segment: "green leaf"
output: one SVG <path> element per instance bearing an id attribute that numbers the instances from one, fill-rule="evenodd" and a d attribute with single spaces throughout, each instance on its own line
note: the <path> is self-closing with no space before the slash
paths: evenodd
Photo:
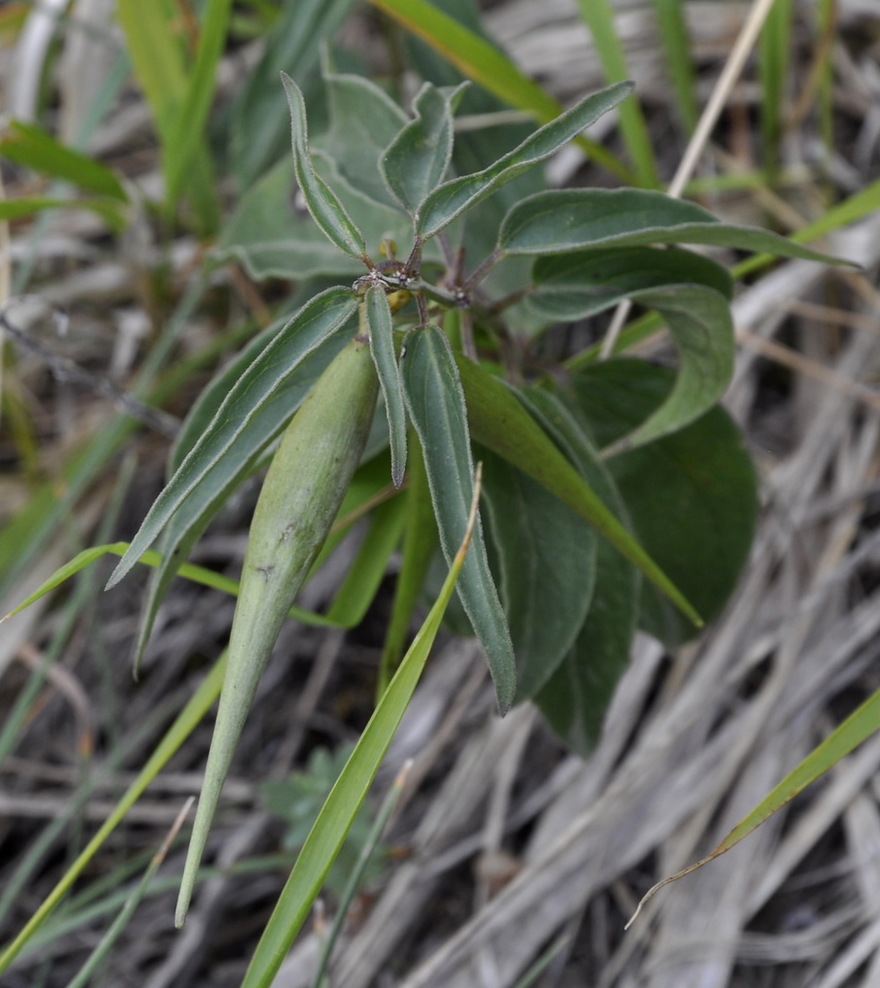
<path id="1" fill-rule="evenodd" d="M 751 544 L 758 508 L 756 476 L 751 460 L 735 425 L 722 409 L 717 406 L 691 425 L 650 445 L 626 453 L 607 461 L 608 468 L 625 502 L 638 540 L 707 620 L 717 614 L 734 589 Z M 571 376 L 571 398 L 577 411 L 587 420 L 600 446 L 610 444 L 634 429 L 662 404 L 673 388 L 674 376 L 668 369 L 629 359 L 616 358 L 584 368 Z M 672 647 L 693 636 L 694 629 L 687 625 L 663 597 L 646 585 L 642 592 L 640 626 Z"/>
<path id="2" fill-rule="evenodd" d="M 0 201 L 0 220 L 14 220 L 33 215 L 47 209 L 62 208 L 87 209 L 100 215 L 112 230 L 119 232 L 125 228 L 127 221 L 125 211 L 116 198 L 89 198 L 68 199 L 53 197 L 26 197 Z"/>
<path id="3" fill-rule="evenodd" d="M 239 593 L 230 638 L 228 664 L 182 879 L 175 916 L 176 926 L 183 925 L 212 822 L 231 761 L 260 680 L 285 617 L 326 538 L 362 454 L 370 429 L 379 388 L 366 343 L 355 339 L 342 350 L 318 380 L 285 431 L 263 483 L 250 528 Z"/>
<path id="4" fill-rule="evenodd" d="M 386 575 L 389 559 L 400 541 L 405 521 L 405 510 L 403 501 L 398 496 L 380 505 L 373 511 L 369 529 L 360 546 L 356 558 L 351 564 L 327 614 L 328 621 L 338 626 L 355 627 L 362 621 L 369 606 L 375 598 L 382 580 Z"/>
<path id="5" fill-rule="evenodd" d="M 437 545 L 437 533 L 423 457 L 417 435 L 413 432 L 410 437 L 410 454 L 406 488 L 403 494 L 406 506 L 405 527 L 400 566 L 395 588 L 394 599 L 384 642 L 377 687 L 377 697 L 381 697 L 400 661 L 413 616 Z"/>
<path id="6" fill-rule="evenodd" d="M 596 576 L 596 540 L 593 528 L 575 512 L 562 503 L 542 485 L 496 455 L 484 450 L 479 453 L 483 464 L 484 490 L 493 542 L 499 563 L 500 591 L 512 640 L 517 668 L 517 687 L 515 702 L 534 696 L 550 677 L 572 645 L 589 609 Z"/>
<path id="7" fill-rule="evenodd" d="M 350 74 L 326 74 L 324 78 L 330 123 L 328 129 L 312 143 L 336 163 L 339 173 L 344 176 L 353 187 L 363 192 L 376 201 L 397 209 L 399 204 L 389 193 L 380 173 L 380 160 L 385 149 L 407 123 L 407 115 L 382 89 L 366 78 Z"/>
<path id="8" fill-rule="evenodd" d="M 366 320 L 370 336 L 371 351 L 383 394 L 388 424 L 392 470 L 392 482 L 396 488 L 402 484 L 406 465 L 407 452 L 406 443 L 407 439 L 406 416 L 401 378 L 393 337 L 392 315 L 384 287 L 374 286 L 368 289 L 365 300 Z"/>
<path id="9" fill-rule="evenodd" d="M 452 90 L 439 89 L 430 83 L 425 83 L 412 104 L 417 117 L 405 125 L 393 139 L 381 159 L 380 168 L 386 183 L 398 200 L 410 212 L 414 215 L 429 193 L 440 184 L 449 165 L 453 146 L 453 114 L 464 92 L 465 83 Z"/>
<path id="10" fill-rule="evenodd" d="M 35 170 L 72 183 L 85 191 L 127 202 L 128 197 L 118 177 L 114 171 L 88 155 L 62 144 L 46 131 L 34 124 L 14 120 L 7 122 L 0 144 L 0 156 Z"/>
<path id="11" fill-rule="evenodd" d="M 528 297 L 528 306 L 547 321 L 573 321 L 595 314 L 615 305 L 635 291 L 675 284 L 700 284 L 714 289 L 727 299 L 732 298 L 733 282 L 728 270 L 711 259 L 680 248 L 660 249 L 645 247 L 572 252 L 567 254 L 543 256 L 536 259 L 533 269 L 534 290 Z"/>
<path id="12" fill-rule="evenodd" d="M 163 156 L 165 160 L 166 196 L 171 203 L 176 202 L 184 186 L 191 180 L 192 170 L 199 156 L 205 154 L 208 115 L 214 95 L 217 67 L 224 48 L 233 0 L 206 0 L 202 7 L 199 23 L 200 28 L 195 60 L 187 79 L 186 88 L 181 104 L 176 108 L 168 139 L 163 141 Z"/>
<path id="13" fill-rule="evenodd" d="M 491 194 L 495 189 L 546 159 L 592 123 L 600 116 L 614 107 L 632 91 L 632 83 L 619 83 L 585 98 L 551 122 L 538 129 L 517 147 L 480 172 L 449 180 L 429 194 L 420 208 L 417 218 L 417 233 L 425 238 L 435 235 L 465 210 Z"/>
<path id="14" fill-rule="evenodd" d="M 343 252 L 366 262 L 367 252 L 363 236 L 348 215 L 338 198 L 323 179 L 316 172 L 309 152 L 305 104 L 301 91 L 287 74 L 282 72 L 281 76 L 290 108 L 292 149 L 296 178 L 308 209 L 316 223 L 328 239 Z"/>
<path id="15" fill-rule="evenodd" d="M 697 626 L 702 624 L 699 613 L 659 566 L 588 485 L 502 382 L 462 355 L 457 360 L 461 383 L 465 394 L 471 431 L 474 440 L 483 444 L 538 481 L 584 518 L 627 559 L 643 573 Z"/>
<path id="16" fill-rule="evenodd" d="M 790 773 L 744 818 L 726 836 L 706 857 L 657 883 L 642 898 L 636 911 L 627 924 L 627 928 L 632 924 L 646 902 L 663 887 L 691 873 L 726 852 L 750 834 L 761 824 L 866 740 L 880 729 L 880 690 L 865 701 Z"/>
<path id="17" fill-rule="evenodd" d="M 12 942 L 0 954 L 0 973 L 5 972 L 15 958 L 35 935 L 69 892 L 79 877 L 92 861 L 100 848 L 126 815 L 129 810 L 200 723 L 219 695 L 226 664 L 225 651 L 211 669 L 153 751 L 147 762 L 108 815 L 95 834 Z"/>
<path id="18" fill-rule="evenodd" d="M 540 86 L 521 72 L 509 58 L 486 38 L 425 0 L 370 0 L 374 5 L 425 42 L 462 73 L 508 104 L 533 115 L 540 123 L 546 123 L 559 115 L 563 108 Z M 624 165 L 601 145 L 580 136 L 576 141 L 587 154 L 610 171 L 627 181 L 632 177 Z"/>
<path id="19" fill-rule="evenodd" d="M 111 576 L 108 588 L 121 579 L 144 550 L 150 546 L 175 512 L 187 498 L 196 497 L 204 504 L 209 504 L 252 456 L 255 447 L 276 435 L 301 399 L 303 385 L 314 378 L 314 368 L 301 363 L 312 354 L 316 360 L 331 358 L 343 345 L 342 333 L 357 304 L 353 292 L 343 288 L 332 288 L 315 297 L 294 315 L 286 326 L 239 377 L 203 434 L 155 501 L 124 558 Z"/>
<path id="20" fill-rule="evenodd" d="M 473 469 L 465 405 L 458 373 L 446 338 L 437 327 L 429 326 L 411 333 L 407 338 L 402 365 L 404 391 L 412 422 L 419 436 L 444 555 L 450 561 L 466 530 L 469 506 L 473 495 Z M 486 652 L 501 712 L 506 712 L 512 703 L 516 688 L 515 660 L 506 620 L 489 566 L 479 519 L 474 528 L 473 543 L 462 572 L 458 592 L 475 632 Z"/>
<path id="21" fill-rule="evenodd" d="M 498 243 L 499 248 L 507 253 L 541 255 L 600 247 L 622 247 L 670 243 L 703 244 L 770 253 L 828 263 L 850 263 L 804 247 L 774 233 L 758 228 L 725 224 L 696 204 L 672 198 L 660 192 L 635 189 L 570 189 L 542 192 L 528 198 L 512 208 L 502 223 Z"/>
<path id="22" fill-rule="evenodd" d="M 232 167 L 241 190 L 249 190 L 261 175 L 280 160 L 289 140 L 289 115 L 277 92 L 277 81 L 283 69 L 310 95 L 313 87 L 308 84 L 317 79 L 317 67 L 322 44 L 334 34 L 353 4 L 353 0 L 298 0 L 279 5 L 277 19 L 266 39 L 265 53 L 254 69 L 237 86 L 231 109 L 230 135 L 230 152 Z"/>
<path id="23" fill-rule="evenodd" d="M 295 177 L 292 161 L 287 158 L 261 178 L 243 197 L 230 220 L 226 223 L 211 258 L 218 263 L 234 257 L 241 262 L 251 276 L 258 280 L 273 277 L 302 280 L 316 276 L 353 277 L 363 273 L 363 263 L 340 252 L 319 229 L 305 209 L 299 209 L 294 200 Z M 312 163 L 335 190 L 349 215 L 363 232 L 367 242 L 377 244 L 386 237 L 402 240 L 412 237 L 411 221 L 401 210 L 383 205 L 352 188 L 320 151 L 316 151 Z"/>
<path id="24" fill-rule="evenodd" d="M 352 825 L 406 710 L 420 677 L 463 564 L 469 557 L 468 542 L 475 518 L 475 505 L 472 505 L 469 524 L 440 593 L 387 690 L 383 695 L 312 828 L 258 944 L 242 984 L 242 988 L 269 988 L 290 946 L 305 920 Z"/>
<path id="25" fill-rule="evenodd" d="M 631 299 L 659 311 L 665 319 L 680 352 L 681 362 L 674 387 L 663 404 L 632 432 L 603 451 L 606 456 L 647 444 L 684 427 L 707 411 L 723 396 L 733 372 L 735 352 L 734 328 L 727 300 L 713 289 L 697 285 L 680 285 L 629 293 Z"/>
<path id="26" fill-rule="evenodd" d="M 592 36 L 596 54 L 601 64 L 605 80 L 611 82 L 626 80 L 630 75 L 620 34 L 615 23 L 615 6 L 608 0 L 578 0 L 578 9 Z M 619 127 L 631 159 L 635 163 L 640 184 L 656 188 L 659 184 L 652 142 L 641 107 L 636 98 L 623 104 L 619 112 Z"/>
<path id="27" fill-rule="evenodd" d="M 546 684 L 534 699 L 553 730 L 575 751 L 586 756 L 595 745 L 616 685 L 629 663 L 631 644 L 636 627 L 641 580 L 638 571 L 603 539 L 597 545 L 596 567 L 598 575 L 589 611 L 574 643 Z M 623 501 L 611 477 L 577 419 L 566 407 L 558 394 L 546 385 L 530 389 L 524 396 L 526 403 L 591 486 L 626 527 L 631 524 Z"/>

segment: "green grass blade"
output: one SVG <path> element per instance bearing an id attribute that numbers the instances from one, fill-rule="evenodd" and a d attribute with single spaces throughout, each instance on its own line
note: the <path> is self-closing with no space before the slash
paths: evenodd
<path id="1" fill-rule="evenodd" d="M 750 834 L 760 825 L 880 729 L 880 690 L 865 701 L 790 773 L 744 818 L 724 838 L 706 857 L 656 884 L 645 894 L 627 925 L 633 923 L 644 905 L 657 891 L 691 873 L 726 852 Z"/>
<path id="2" fill-rule="evenodd" d="M 219 695 L 226 664 L 226 656 L 224 652 L 160 741 L 150 758 L 96 833 L 17 936 L 0 953 L 0 974 L 2 974 L 45 922 L 92 860 L 97 852 L 125 815 L 205 716 Z"/>
<path id="3" fill-rule="evenodd" d="M 175 820 L 160 848 L 151 860 L 149 865 L 141 880 L 126 900 L 118 915 L 86 961 L 69 984 L 68 988 L 86 988 L 91 978 L 97 971 L 131 920 L 135 911 L 147 892 L 159 867 L 164 860 L 195 798 L 190 796 Z"/>
<path id="4" fill-rule="evenodd" d="M 204 149 L 207 119 L 214 93 L 217 66 L 224 47 L 229 23 L 232 0 L 207 0 L 201 19 L 201 27 L 195 61 L 188 79 L 182 103 L 176 111 L 169 138 L 163 147 L 167 187 L 166 196 L 171 203 L 177 202 L 197 157 Z"/>
<path id="5" fill-rule="evenodd" d="M 477 482 L 467 530 L 438 597 L 388 688 L 382 697 L 323 807 L 303 847 L 259 942 L 241 988 L 269 988 L 292 942 L 308 915 L 314 901 L 378 770 L 417 685 L 447 605 L 466 557 L 475 520 L 479 486 Z"/>
<path id="6" fill-rule="evenodd" d="M 774 0 L 762 29 L 759 44 L 760 61 L 761 125 L 761 149 L 764 167 L 771 182 L 776 178 L 780 164 L 781 143 L 783 136 L 786 99 L 786 87 L 791 69 L 789 60 L 792 11 L 791 0 Z"/>
<path id="7" fill-rule="evenodd" d="M 666 57 L 666 67 L 671 79 L 677 102 L 678 111 L 687 132 L 692 133 L 698 124 L 699 108 L 696 96 L 697 90 L 696 78 L 694 74 L 690 40 L 683 10 L 683 0 L 652 0 Z"/>
<path id="8" fill-rule="evenodd" d="M 90 156 L 67 146 L 37 125 L 13 120 L 8 123 L 0 143 L 0 156 L 35 170 L 72 183 L 81 189 L 99 196 L 105 196 L 127 202 L 128 197 L 116 173 Z"/>
<path id="9" fill-rule="evenodd" d="M 614 9 L 608 0 L 578 0 L 578 8 L 592 35 L 607 83 L 623 82 L 630 77 L 627 67 L 625 54 L 614 24 Z M 659 187 L 659 182 L 651 139 L 638 100 L 632 99 L 621 104 L 618 110 L 620 125 L 623 137 L 635 166 L 639 184 L 654 188 Z"/>
<path id="10" fill-rule="evenodd" d="M 433 48 L 466 76 L 511 105 L 531 114 L 541 123 L 546 123 L 559 115 L 564 108 L 537 84 L 523 74 L 501 51 L 425 0 L 370 0 L 374 5 Z M 631 180 L 632 176 L 629 169 L 601 145 L 580 136 L 576 143 L 596 162 L 625 181 Z"/>

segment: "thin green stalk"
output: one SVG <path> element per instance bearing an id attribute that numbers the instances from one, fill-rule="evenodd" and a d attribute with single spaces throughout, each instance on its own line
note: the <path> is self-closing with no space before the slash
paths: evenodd
<path id="1" fill-rule="evenodd" d="M 666 65 L 676 97 L 678 113 L 688 134 L 693 133 L 698 122 L 699 110 L 696 94 L 696 82 L 691 53 L 691 46 L 684 14 L 682 0 L 653 0 L 661 38 L 666 57 Z"/>
<path id="2" fill-rule="evenodd" d="M 614 10 L 608 0 L 578 0 L 578 5 L 582 18 L 590 30 L 606 79 L 609 83 L 623 81 L 629 78 L 625 54 L 614 24 Z M 622 103 L 618 108 L 621 131 L 635 167 L 639 184 L 651 188 L 659 188 L 659 182 L 651 139 L 641 108 L 636 99 L 632 98 Z"/>
<path id="3" fill-rule="evenodd" d="M 770 182 L 774 183 L 779 170 L 781 159 L 781 142 L 783 137 L 786 95 L 786 86 L 790 70 L 789 54 L 792 13 L 791 0 L 775 0 L 764 24 L 759 40 L 761 96 L 761 147 L 763 164 Z"/>

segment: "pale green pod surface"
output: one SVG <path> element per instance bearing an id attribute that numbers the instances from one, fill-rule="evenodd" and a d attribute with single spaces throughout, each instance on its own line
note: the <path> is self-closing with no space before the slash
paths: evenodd
<path id="1" fill-rule="evenodd" d="M 325 540 L 364 448 L 373 418 L 379 384 L 367 343 L 355 339 L 337 356 L 320 377 L 287 428 L 267 474 L 252 521 L 230 641 L 228 665 L 178 901 L 176 924 L 183 925 L 208 833 L 230 763 L 253 697 L 287 612 Z"/>

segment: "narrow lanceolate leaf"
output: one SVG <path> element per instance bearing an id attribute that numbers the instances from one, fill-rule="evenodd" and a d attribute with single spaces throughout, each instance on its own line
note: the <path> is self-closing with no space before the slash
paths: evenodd
<path id="1" fill-rule="evenodd" d="M 473 467 L 464 398 L 454 359 L 445 337 L 437 327 L 430 326 L 409 335 L 402 364 L 404 391 L 411 418 L 420 440 L 443 551 L 450 561 L 467 528 L 468 510 L 473 494 Z M 473 543 L 461 575 L 459 596 L 475 632 L 486 652 L 502 714 L 508 710 L 515 696 L 516 676 L 514 655 L 506 620 L 489 566 L 479 519 L 474 529 Z"/>
<path id="2" fill-rule="evenodd" d="M 314 220 L 330 241 L 346 254 L 367 261 L 367 252 L 363 236 L 348 215 L 336 195 L 314 169 L 309 151 L 305 103 L 301 92 L 294 81 L 283 71 L 281 75 L 290 108 L 291 120 L 292 149 L 296 178 L 307 207 Z"/>
<path id="3" fill-rule="evenodd" d="M 387 185 L 401 204 L 411 213 L 415 213 L 429 193 L 440 184 L 448 166 L 452 151 L 453 139 L 453 114 L 463 94 L 466 83 L 451 90 L 439 89 L 430 83 L 425 83 L 412 104 L 417 117 L 408 122 L 389 145 L 381 160 L 380 169 Z"/>
<path id="4" fill-rule="evenodd" d="M 663 316 L 679 349 L 681 361 L 674 388 L 661 406 L 635 430 L 604 451 L 606 455 L 616 454 L 653 441 L 682 428 L 705 413 L 723 396 L 733 372 L 735 349 L 734 331 L 728 301 L 713 289 L 697 285 L 681 285 L 630 293 L 630 299 L 657 310 Z"/>
<path id="5" fill-rule="evenodd" d="M 533 264 L 534 289 L 528 297 L 529 308 L 548 321 L 560 322 L 585 318 L 615 305 L 635 291 L 679 284 L 701 284 L 714 289 L 728 299 L 732 297 L 733 281 L 727 269 L 707 257 L 679 248 L 662 249 L 646 247 L 634 247 L 583 251 L 539 257 Z"/>
<path id="6" fill-rule="evenodd" d="M 388 423 L 392 470 L 392 482 L 396 488 L 402 484 L 405 470 L 407 453 L 406 416 L 401 378 L 393 337 L 392 315 L 384 287 L 374 286 L 367 291 L 365 302 L 366 319 L 370 337 L 370 348 L 382 390 Z"/>
<path id="7" fill-rule="evenodd" d="M 341 287 L 329 289 L 309 301 L 238 378 L 200 439 L 185 458 L 154 503 L 125 556 L 111 576 L 108 586 L 114 585 L 128 572 L 145 549 L 149 547 L 186 498 L 193 496 L 208 505 L 221 488 L 233 478 L 253 454 L 255 445 L 262 445 L 278 431 L 285 417 L 281 404 L 285 404 L 288 417 L 301 399 L 299 388 L 314 374 L 305 358 L 313 354 L 326 357 L 332 348 L 342 346 L 341 334 L 357 305 L 355 293 Z"/>
<path id="8" fill-rule="evenodd" d="M 771 232 L 757 228 L 725 224 L 696 204 L 671 198 L 663 193 L 647 190 L 570 189 L 542 192 L 525 199 L 510 210 L 501 227 L 497 246 L 506 253 L 539 255 L 601 247 L 620 247 L 675 243 L 712 245 L 768 253 L 829 263 L 850 263 L 810 249 Z"/>
<path id="9" fill-rule="evenodd" d="M 471 505 L 463 540 L 452 561 L 449 573 L 435 602 L 388 688 L 381 697 L 372 716 L 322 808 L 306 840 L 258 944 L 241 988 L 270 988 L 290 946 L 310 912 L 313 904 L 367 794 L 415 690 L 463 564 L 469 556 L 468 548 L 476 519 L 477 492 Z"/>
<path id="10" fill-rule="evenodd" d="M 482 171 L 447 181 L 428 196 L 419 210 L 417 221 L 417 232 L 424 238 L 432 236 L 440 231 L 465 210 L 488 196 L 497 188 L 549 157 L 591 124 L 600 116 L 614 107 L 632 91 L 631 83 L 618 83 L 585 98 L 531 135 L 516 148 Z"/>
<path id="11" fill-rule="evenodd" d="M 635 913 L 627 924 L 627 928 L 633 923 L 644 905 L 661 888 L 686 876 L 726 852 L 750 834 L 761 824 L 880 729 L 880 691 L 877 691 L 863 703 L 766 796 L 706 857 L 656 884 L 642 898 Z"/>
<path id="12" fill-rule="evenodd" d="M 594 529 L 580 516 L 557 499 L 545 487 L 497 455 L 484 450 L 483 467 L 484 489 L 489 511 L 489 521 L 500 574 L 500 591 L 507 616 L 517 664 L 517 701 L 533 697 L 549 679 L 574 642 L 590 606 L 596 575 L 596 539 Z"/>
<path id="13" fill-rule="evenodd" d="M 228 665 L 178 901 L 176 924 L 183 925 L 205 844 L 231 759 L 260 679 L 286 614 L 326 537 L 362 453 L 372 421 L 378 386 L 367 344 L 355 340 L 343 350 L 318 381 L 285 432 L 266 477 L 252 522 L 230 640 Z"/>
<path id="14" fill-rule="evenodd" d="M 463 356 L 456 359 L 465 397 L 472 437 L 541 483 L 584 518 L 627 559 L 634 565 L 697 626 L 703 624 L 699 614 L 673 583 L 584 480 L 503 383 Z"/>

